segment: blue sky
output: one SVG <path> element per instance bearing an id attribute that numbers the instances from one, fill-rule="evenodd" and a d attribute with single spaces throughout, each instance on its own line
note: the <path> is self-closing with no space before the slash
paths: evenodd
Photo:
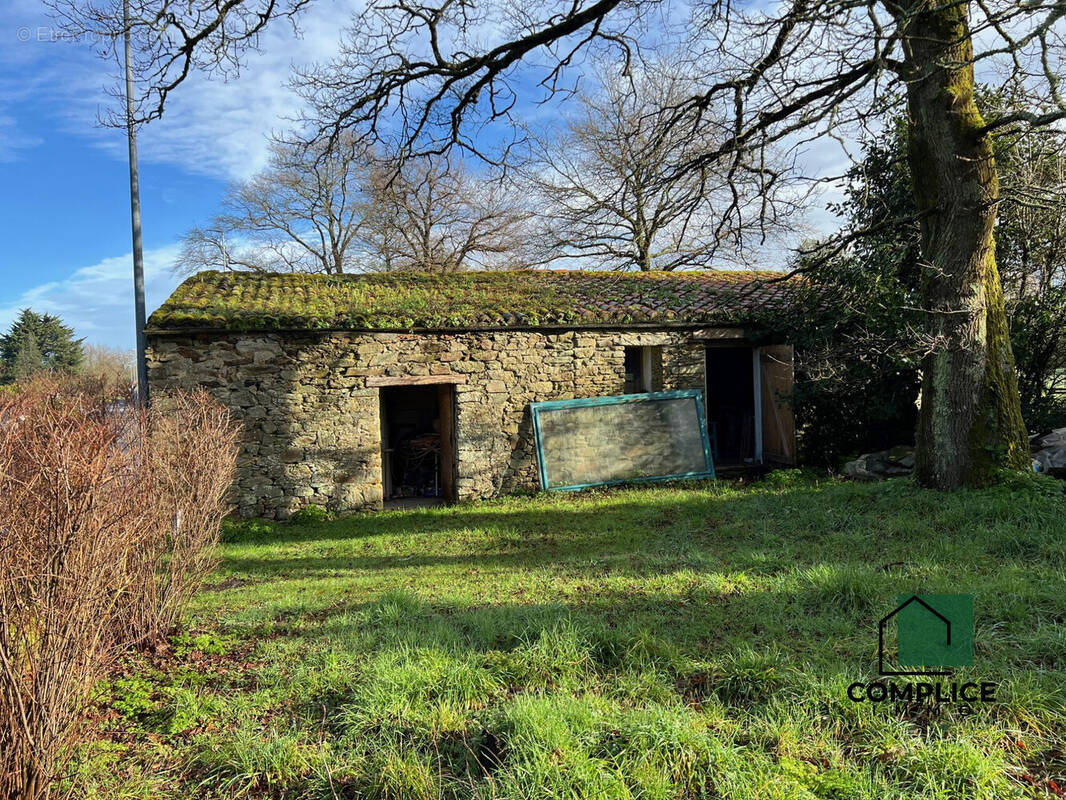
<path id="1" fill-rule="evenodd" d="M 89 341 L 124 348 L 132 347 L 133 331 L 128 179 L 125 134 L 97 125 L 99 110 L 110 100 L 104 89 L 111 84 L 115 65 L 95 57 L 85 45 L 54 40 L 51 22 L 38 0 L 5 0 L 0 7 L 0 209 L 0 332 L 23 306 L 59 314 Z M 261 53 L 250 55 L 239 79 L 226 82 L 197 78 L 182 86 L 163 120 L 144 127 L 140 135 L 143 220 L 148 309 L 158 306 L 180 280 L 169 271 L 182 232 L 212 215 L 228 183 L 251 175 L 266 163 L 266 136 L 285 127 L 299 109 L 298 99 L 286 86 L 291 65 L 328 57 L 335 51 L 340 29 L 347 21 L 355 0 L 319 0 L 302 22 L 302 38 L 296 40 L 287 26 L 279 25 L 264 38 Z"/>
<path id="2" fill-rule="evenodd" d="M 116 65 L 96 58 L 85 44 L 57 41 L 41 0 L 1 0 L 0 5 L 0 188 L 0 333 L 23 307 L 58 314 L 89 342 L 130 349 L 134 340 L 128 183 L 125 133 L 97 125 L 100 109 L 110 101 L 105 89 L 113 84 Z M 239 78 L 226 83 L 193 76 L 173 94 L 164 118 L 141 129 L 139 137 L 148 312 L 157 307 L 181 280 L 171 270 L 182 232 L 212 216 L 228 183 L 251 176 L 266 164 L 268 134 L 285 129 L 300 110 L 300 99 L 286 86 L 293 65 L 328 59 L 336 51 L 341 32 L 361 0 L 317 0 L 301 18 L 301 36 L 296 38 L 287 24 L 275 24 L 263 38 L 261 52 L 247 56 Z M 809 153 L 808 163 L 817 169 L 840 159 L 834 146 Z M 547 106 L 531 106 L 530 114 L 553 114 Z M 828 227 L 825 214 L 818 215 L 818 230 Z"/>

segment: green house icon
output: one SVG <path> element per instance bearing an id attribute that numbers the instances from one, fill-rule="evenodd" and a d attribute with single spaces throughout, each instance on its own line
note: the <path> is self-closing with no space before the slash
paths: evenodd
<path id="1" fill-rule="evenodd" d="M 879 622 L 879 671 L 881 675 L 915 675 L 948 674 L 953 667 L 972 666 L 974 643 L 974 611 L 973 594 L 911 594 L 898 596 L 899 605 Z M 897 670 L 887 664 L 885 638 L 887 627 L 894 619 L 897 627 Z"/>

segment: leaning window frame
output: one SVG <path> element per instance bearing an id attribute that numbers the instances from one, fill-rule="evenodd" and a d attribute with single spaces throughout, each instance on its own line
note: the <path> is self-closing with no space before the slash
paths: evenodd
<path id="1" fill-rule="evenodd" d="M 542 489 L 546 491 L 577 491 L 591 487 L 682 480 L 716 479 L 709 438 L 708 428 L 702 390 L 696 389 L 652 392 L 551 401 L 530 402 L 530 408 L 538 472 Z M 549 486 L 542 444 L 540 415 L 545 411 L 677 399 L 694 399 L 702 447 L 706 467 L 703 471 L 609 480 L 560 486 Z"/>

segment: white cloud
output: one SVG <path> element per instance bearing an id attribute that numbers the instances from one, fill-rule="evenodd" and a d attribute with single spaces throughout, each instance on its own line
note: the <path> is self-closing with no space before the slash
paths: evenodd
<path id="1" fill-rule="evenodd" d="M 212 80 L 196 73 L 173 93 L 172 101 L 163 118 L 145 128 L 140 139 L 143 156 L 152 161 L 176 164 L 189 171 L 227 179 L 245 179 L 266 165 L 268 154 L 267 136 L 289 127 L 304 106 L 302 100 L 288 85 L 294 65 L 304 66 L 334 56 L 340 43 L 341 29 L 362 4 L 359 0 L 318 0 L 300 18 L 301 35 L 298 39 L 286 21 L 275 22 L 262 38 L 260 51 L 246 54 L 238 77 L 228 81 Z"/>
<path id="2" fill-rule="evenodd" d="M 245 54 L 239 76 L 228 81 L 210 80 L 201 74 L 192 74 L 171 96 L 164 118 L 145 127 L 140 136 L 140 156 L 145 163 L 171 163 L 191 172 L 223 179 L 244 179 L 266 165 L 268 134 L 286 129 L 302 108 L 302 100 L 288 87 L 292 66 L 327 60 L 338 51 L 342 30 L 363 5 L 362 0 L 317 0 L 299 18 L 301 36 L 296 36 L 286 20 L 275 21 L 261 38 L 259 51 Z M 125 137 L 97 125 L 101 112 L 112 101 L 106 90 L 115 85 L 116 63 L 96 58 L 86 44 L 56 41 L 44 7 L 28 0 L 17 0 L 0 14 L 0 33 L 16 40 L 11 47 L 0 46 L 0 65 L 6 75 L 0 77 L 0 117 L 9 116 L 30 97 L 51 109 L 66 131 L 89 139 L 120 160 L 125 160 Z"/>
<path id="3" fill-rule="evenodd" d="M 59 316 L 88 342 L 127 349 L 133 348 L 135 339 L 133 284 L 132 277 L 132 253 L 105 259 L 96 264 L 78 269 L 64 280 L 49 282 L 30 289 L 6 306 L 0 306 L 0 330 L 6 330 L 22 308 L 28 307 L 39 313 L 47 312 Z M 180 246 L 174 245 L 146 251 L 144 255 L 146 304 L 149 313 L 159 306 L 180 282 L 181 278 L 173 274 L 171 268 Z"/>
<path id="4" fill-rule="evenodd" d="M 41 140 L 37 137 L 21 131 L 16 120 L 12 117 L 0 114 L 0 163 L 17 160 L 19 150 L 37 146 Z"/>
<path id="5" fill-rule="evenodd" d="M 260 41 L 260 51 L 247 54 L 239 77 L 227 82 L 194 75 L 174 93 L 164 119 L 143 128 L 139 141 L 142 163 L 170 163 L 192 172 L 223 179 L 243 179 L 266 165 L 268 133 L 283 130 L 300 109 L 300 98 L 287 87 L 292 65 L 327 60 L 337 51 L 343 29 L 362 0 L 317 0 L 300 19 L 301 37 L 296 37 L 287 22 L 274 23 Z M 47 112 L 62 131 L 88 139 L 123 163 L 126 157 L 125 136 L 97 125 L 100 110 L 110 102 L 105 88 L 113 85 L 114 63 L 96 58 L 87 46 L 58 40 L 40 0 L 5 0 L 0 6 L 0 45 L 0 161 L 19 157 L 18 149 L 36 146 L 38 140 L 21 132 L 25 121 Z M 132 256 L 125 253 L 76 270 L 65 279 L 45 283 L 0 302 L 0 331 L 5 330 L 22 307 L 57 314 L 90 342 L 130 348 L 134 342 Z M 180 280 L 169 271 L 178 249 L 177 244 L 145 252 L 146 292 L 149 312 L 163 302 Z"/>

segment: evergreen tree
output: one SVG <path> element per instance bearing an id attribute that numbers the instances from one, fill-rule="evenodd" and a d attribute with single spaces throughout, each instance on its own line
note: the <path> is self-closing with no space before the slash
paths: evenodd
<path id="1" fill-rule="evenodd" d="M 14 380 L 19 380 L 29 377 L 33 374 L 45 369 L 42 354 L 36 342 L 36 337 L 30 332 L 22 340 L 13 360 L 9 371 L 10 377 Z"/>
<path id="2" fill-rule="evenodd" d="M 73 329 L 63 323 L 59 317 L 49 314 L 38 314 L 27 308 L 22 310 L 6 334 L 0 337 L 0 362 L 5 379 L 10 381 L 40 369 L 71 371 L 78 369 L 83 362 L 82 339 L 75 339 Z"/>

